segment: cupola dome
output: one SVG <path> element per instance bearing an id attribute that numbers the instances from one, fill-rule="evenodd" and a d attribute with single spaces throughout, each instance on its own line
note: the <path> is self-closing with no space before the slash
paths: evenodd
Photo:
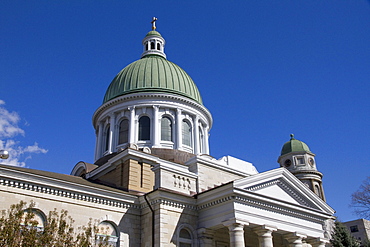
<path id="1" fill-rule="evenodd" d="M 104 97 L 103 104 L 117 97 L 130 94 L 139 93 L 160 93 L 173 94 L 183 96 L 193 100 L 200 104 L 203 104 L 199 91 L 197 87 L 189 75 L 181 68 L 177 65 L 167 60 L 164 51 L 165 41 L 161 34 L 154 29 L 156 29 L 155 25 L 156 17 L 152 23 L 152 31 L 148 32 L 143 41 L 143 51 L 141 59 L 138 60 L 130 64 L 120 71 L 112 81 L 109 86 Z"/>
<path id="2" fill-rule="evenodd" d="M 293 134 L 291 134 L 291 139 L 283 145 L 281 152 L 281 155 L 283 155 L 294 152 L 304 152 L 311 153 L 310 149 L 309 149 L 308 145 L 303 142 L 296 139 L 295 139 Z"/>

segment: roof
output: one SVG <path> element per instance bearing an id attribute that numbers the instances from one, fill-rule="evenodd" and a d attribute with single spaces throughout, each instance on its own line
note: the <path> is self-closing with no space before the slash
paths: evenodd
<path id="1" fill-rule="evenodd" d="M 153 31 L 149 31 L 146 36 L 146 37 L 149 36 L 157 36 L 162 37 L 160 33 L 158 31 L 152 30 Z"/>
<path id="2" fill-rule="evenodd" d="M 103 103 L 105 103 L 117 97 L 124 95 L 135 93 L 163 93 L 179 95 L 189 98 L 201 104 L 202 104 L 202 100 L 199 91 L 197 87 L 189 75 L 181 68 L 177 65 L 158 55 L 148 55 L 130 64 L 120 71 L 112 81 L 106 92 Z"/>
<path id="3" fill-rule="evenodd" d="M 304 152 L 311 153 L 310 149 L 309 149 L 308 145 L 303 142 L 296 139 L 295 139 L 293 134 L 291 134 L 291 139 L 283 145 L 281 152 L 281 155 L 283 155 L 294 152 Z"/>

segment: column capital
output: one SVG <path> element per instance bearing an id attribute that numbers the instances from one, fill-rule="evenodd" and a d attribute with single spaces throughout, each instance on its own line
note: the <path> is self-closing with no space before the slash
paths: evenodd
<path id="1" fill-rule="evenodd" d="M 308 238 L 306 239 L 307 243 L 308 243 L 312 245 L 312 247 L 325 247 L 327 243 L 331 242 L 327 239 L 321 238 Z"/>
<path id="2" fill-rule="evenodd" d="M 214 234 L 214 230 L 213 230 L 206 228 L 200 228 L 198 229 L 197 230 L 198 236 L 201 238 L 213 239 Z"/>
<path id="3" fill-rule="evenodd" d="M 159 105 L 153 105 L 153 109 L 156 110 L 160 109 L 159 108 Z"/>
<path id="4" fill-rule="evenodd" d="M 222 222 L 223 225 L 227 227 L 234 226 L 248 226 L 250 222 L 234 218 L 232 218 L 228 220 Z"/>
<path id="5" fill-rule="evenodd" d="M 292 232 L 284 235 L 284 238 L 289 242 L 290 246 L 300 247 L 302 246 L 302 242 L 303 238 L 307 238 L 307 235 L 300 233 L 296 232 Z"/>
<path id="6" fill-rule="evenodd" d="M 271 236 L 274 231 L 277 231 L 277 227 L 273 226 L 266 225 L 262 225 L 257 227 L 252 228 L 252 229 L 257 235 L 262 236 Z"/>
<path id="7" fill-rule="evenodd" d="M 273 226 L 263 225 L 260 226 L 252 228 L 253 231 L 258 235 L 259 245 L 259 246 L 266 247 L 273 247 L 273 237 L 272 233 L 277 230 L 277 228 Z"/>

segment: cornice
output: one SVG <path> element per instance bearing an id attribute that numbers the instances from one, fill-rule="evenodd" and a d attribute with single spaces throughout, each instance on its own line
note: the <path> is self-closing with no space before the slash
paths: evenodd
<path id="1" fill-rule="evenodd" d="M 235 196 L 234 200 L 236 203 L 245 204 L 254 207 L 273 212 L 278 214 L 290 216 L 292 217 L 310 221 L 315 223 L 319 223 L 321 224 L 326 219 L 322 217 L 317 217 L 311 214 L 303 213 L 300 212 L 289 208 L 271 204 L 261 201 L 241 196 Z"/>
<path id="2" fill-rule="evenodd" d="M 4 174 L 0 174 L 0 186 L 10 187 L 19 189 L 24 190 L 24 194 L 29 194 L 29 191 L 40 193 L 40 197 L 45 197 L 45 195 L 51 195 L 56 196 L 62 198 L 67 198 L 74 199 L 80 201 L 88 202 L 120 208 L 126 209 L 133 208 L 139 209 L 139 205 L 121 199 L 119 197 L 125 196 L 123 191 L 119 194 L 111 191 L 94 188 L 89 188 L 90 191 L 85 190 L 85 192 L 83 187 L 77 184 L 69 184 L 66 186 L 60 186 L 60 184 L 56 183 L 54 185 L 45 179 L 39 179 L 33 176 L 35 174 L 27 174 L 27 180 L 20 178 L 12 178 L 4 176 Z M 126 195 L 130 197 L 128 200 L 132 200 L 134 197 L 130 195 Z M 102 193 L 105 193 L 109 195 L 103 195 Z M 62 183 L 65 181 L 57 181 Z"/>
<path id="3" fill-rule="evenodd" d="M 159 198 L 161 199 L 155 199 L 151 201 L 150 200 L 150 205 L 154 206 L 155 205 L 161 205 L 170 206 L 175 208 L 184 209 L 189 209 L 194 211 L 198 210 L 197 209 L 196 205 L 189 204 L 176 201 L 167 199 Z M 149 206 L 147 204 L 143 204 L 142 203 L 141 208 L 145 208 Z"/>

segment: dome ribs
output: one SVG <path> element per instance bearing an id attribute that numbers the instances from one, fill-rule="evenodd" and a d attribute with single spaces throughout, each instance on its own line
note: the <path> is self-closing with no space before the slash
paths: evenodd
<path id="1" fill-rule="evenodd" d="M 160 82 L 160 84 L 159 84 L 161 88 L 167 89 L 168 87 L 167 72 L 165 68 L 164 59 L 158 59 L 158 73 Z M 161 66 L 159 66 L 160 63 Z"/>
<path id="2" fill-rule="evenodd" d="M 126 95 L 132 93 L 144 92 L 155 93 L 169 93 L 186 97 L 196 101 L 201 104 L 203 104 L 197 87 L 189 75 L 177 65 L 169 61 L 162 57 L 154 55 L 147 56 L 130 64 L 120 71 L 112 81 L 106 92 L 104 99 L 104 103 L 112 99 L 122 95 Z"/>

